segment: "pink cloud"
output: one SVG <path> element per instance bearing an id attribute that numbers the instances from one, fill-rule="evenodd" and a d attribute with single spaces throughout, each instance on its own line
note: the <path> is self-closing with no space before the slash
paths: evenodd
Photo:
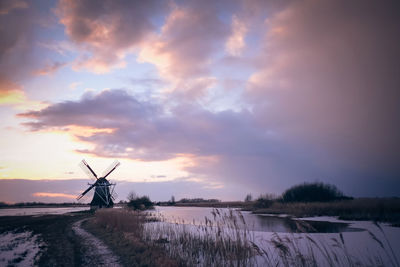
<path id="1" fill-rule="evenodd" d="M 225 46 L 228 53 L 233 56 L 240 56 L 242 53 L 244 49 L 246 44 L 245 41 L 245 37 L 248 30 L 248 28 L 245 22 L 240 20 L 239 17 L 234 15 L 232 18 L 232 28 L 231 30 L 232 32 L 227 41 Z"/>
<path id="2" fill-rule="evenodd" d="M 37 193 L 33 193 L 32 196 L 36 197 L 40 197 L 57 198 L 61 198 L 76 199 L 76 195 L 68 194 L 64 193 L 60 193 L 42 192 L 35 192 Z"/>
<path id="3" fill-rule="evenodd" d="M 28 3 L 24 1 L 20 0 L 3 0 L 1 5 L 0 8 L 0 15 L 5 15 L 11 12 L 16 9 L 25 9 L 29 7 Z"/>
<path id="4" fill-rule="evenodd" d="M 67 63 L 61 62 L 54 62 L 49 64 L 48 64 L 42 68 L 33 72 L 37 75 L 49 75 L 57 71 L 61 68 L 67 65 Z"/>
<path id="5" fill-rule="evenodd" d="M 60 18 L 60 22 L 65 26 L 65 31 L 69 38 L 84 51 L 75 63 L 76 68 L 85 68 L 91 71 L 101 73 L 106 72 L 113 68 L 123 67 L 125 64 L 125 56 L 144 40 L 155 28 L 151 19 L 164 9 L 164 4 L 160 1 L 111 1 L 105 0 L 92 2 L 88 1 L 63 0 L 58 4 L 57 12 Z"/>
<path id="6" fill-rule="evenodd" d="M 140 59 L 154 64 L 159 68 L 161 72 L 168 77 L 177 79 L 186 78 L 193 76 L 201 76 L 207 73 L 207 65 L 212 62 L 211 56 L 215 53 L 219 43 L 223 44 L 224 40 L 229 32 L 228 25 L 224 24 L 218 17 L 218 10 L 216 5 L 209 1 L 200 2 L 194 1 L 187 5 L 180 6 L 176 5 L 172 11 L 168 16 L 160 34 L 156 36 L 145 45 L 140 55 Z"/>

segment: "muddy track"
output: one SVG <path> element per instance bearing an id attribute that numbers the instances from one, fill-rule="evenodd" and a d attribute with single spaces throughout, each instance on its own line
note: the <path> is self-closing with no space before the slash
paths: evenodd
<path id="1" fill-rule="evenodd" d="M 93 235 L 82 228 L 82 222 L 88 219 L 84 219 L 73 223 L 72 228 L 74 232 L 79 238 L 81 240 L 81 244 L 84 248 L 82 259 L 82 265 L 103 266 L 113 266 L 117 267 L 121 266 L 120 260 L 103 242 Z"/>

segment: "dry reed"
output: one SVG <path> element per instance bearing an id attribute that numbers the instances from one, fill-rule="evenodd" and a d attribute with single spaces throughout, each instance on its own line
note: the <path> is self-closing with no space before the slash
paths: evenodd
<path id="1" fill-rule="evenodd" d="M 168 257 L 176 260 L 176 264 L 183 266 L 381 266 L 385 265 L 399 267 L 398 259 L 388 241 L 382 228 L 376 224 L 383 235 L 383 239 L 369 232 L 372 238 L 386 253 L 383 258 L 380 254 L 375 255 L 369 254 L 360 259 L 352 256 L 341 233 L 329 240 L 318 240 L 305 233 L 301 234 L 283 235 L 273 234 L 269 240 L 257 240 L 239 211 L 229 210 L 225 212 L 215 208 L 212 212 L 212 218 L 205 217 L 204 223 L 199 224 L 180 221 L 173 223 L 167 223 L 158 215 L 160 222 L 155 222 L 154 214 L 119 209 L 115 210 L 100 211 L 96 213 L 96 223 L 109 230 L 123 232 L 125 238 L 135 238 L 151 247 L 161 248 L 166 253 Z M 299 229 L 308 230 L 305 222 L 299 224 Z"/>

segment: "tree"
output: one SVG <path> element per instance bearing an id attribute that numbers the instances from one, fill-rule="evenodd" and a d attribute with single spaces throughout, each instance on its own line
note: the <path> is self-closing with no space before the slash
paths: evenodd
<path id="1" fill-rule="evenodd" d="M 129 201 L 134 200 L 138 198 L 138 196 L 134 191 L 130 191 L 127 197 L 128 202 L 131 202 Z"/>
<path id="2" fill-rule="evenodd" d="M 170 202 L 173 206 L 175 203 L 175 198 L 172 194 L 170 201 Z"/>
<path id="3" fill-rule="evenodd" d="M 127 206 L 135 210 L 141 210 L 152 209 L 154 208 L 154 204 L 150 199 L 148 196 L 145 196 L 139 197 L 135 192 L 131 191 L 128 195 L 128 201 Z"/>
<path id="4" fill-rule="evenodd" d="M 252 196 L 249 192 L 249 194 L 247 194 L 244 201 L 247 202 L 253 201 L 252 200 Z"/>
<path id="5" fill-rule="evenodd" d="M 293 186 L 285 191 L 282 196 L 282 200 L 285 202 L 324 202 L 337 200 L 344 199 L 348 199 L 350 198 L 345 196 L 336 186 L 330 184 L 326 184 L 318 182 L 315 183 L 305 183 L 298 185 Z"/>

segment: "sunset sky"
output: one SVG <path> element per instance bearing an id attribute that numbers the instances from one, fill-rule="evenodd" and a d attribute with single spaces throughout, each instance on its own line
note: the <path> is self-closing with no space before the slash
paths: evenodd
<path id="1" fill-rule="evenodd" d="M 240 0 L 212 1 L 147 1 L 76 0 L 46 1 L 0 0 L 0 201 L 10 202 L 29 201 L 57 202 L 74 200 L 90 181 L 78 165 L 83 158 L 100 174 L 117 158 L 122 164 L 109 178 L 117 184 L 118 199 L 125 199 L 129 191 L 149 195 L 152 200 L 168 200 L 173 194 L 177 200 L 184 197 L 218 198 L 224 200 L 242 200 L 246 194 L 279 193 L 297 183 L 318 181 L 334 184 L 346 194 L 354 196 L 400 196 L 400 10 L 398 1 Z"/>

